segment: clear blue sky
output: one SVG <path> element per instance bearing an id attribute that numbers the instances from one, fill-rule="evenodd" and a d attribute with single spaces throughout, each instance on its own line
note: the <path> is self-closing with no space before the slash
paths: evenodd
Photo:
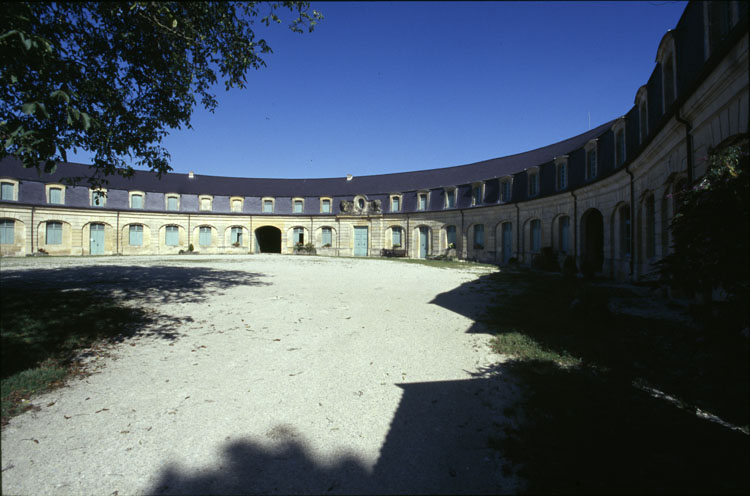
<path id="1" fill-rule="evenodd" d="M 248 88 L 224 92 L 223 85 L 216 88 L 219 106 L 214 114 L 196 108 L 192 130 L 174 130 L 163 143 L 171 152 L 174 171 L 227 176 L 294 178 L 333 177 L 374 174 L 453 166 L 518 153 L 566 139 L 589 129 L 598 125 L 624 114 L 631 108 L 637 89 L 646 82 L 654 67 L 658 43 L 665 32 L 675 26 L 687 2 L 419 2 L 311 3 L 326 17 L 312 34 L 294 34 L 280 24 L 263 33 L 275 53 L 266 57 L 268 67 L 248 74 Z M 69 160 L 88 162 L 89 157 L 80 153 Z"/>

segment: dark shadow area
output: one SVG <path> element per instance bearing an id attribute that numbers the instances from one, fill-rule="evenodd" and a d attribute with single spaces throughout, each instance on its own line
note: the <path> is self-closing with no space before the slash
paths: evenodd
<path id="1" fill-rule="evenodd" d="M 439 296 L 433 302 L 481 322 L 467 332 L 493 332 L 496 351 L 514 356 L 516 360 L 502 366 L 502 373 L 516 378 L 525 393 L 516 411 L 518 429 L 508 428 L 509 439 L 501 436 L 496 443 L 513 465 L 523 466 L 529 492 L 748 492 L 750 485 L 746 468 L 750 461 L 750 437 L 731 425 L 747 428 L 749 415 L 748 344 L 736 319 L 729 319 L 662 301 L 662 312 L 653 312 L 658 295 L 646 289 L 530 271 L 495 273 Z M 697 415 L 697 409 L 719 417 L 711 420 Z M 634 312 L 612 311 L 624 307 Z"/>
<path id="2" fill-rule="evenodd" d="M 223 460 L 219 466 L 195 472 L 193 466 L 187 471 L 173 465 L 162 469 L 157 483 L 145 491 L 149 494 L 458 494 L 483 494 L 506 493 L 514 489 L 497 468 L 497 454 L 489 445 L 492 428 L 503 406 L 497 398 L 502 398 L 503 382 L 495 377 L 471 380 L 402 384 L 403 396 L 395 415 L 377 463 L 371 474 L 356 457 L 346 454 L 334 460 L 318 460 L 313 457 L 304 437 L 291 426 L 276 426 L 266 435 L 277 442 L 272 450 L 253 441 L 231 441 L 222 448 Z"/>
<path id="3" fill-rule="evenodd" d="M 281 230 L 272 226 L 263 226 L 255 230 L 255 237 L 257 245 L 261 253 L 281 253 Z"/>
<path id="4" fill-rule="evenodd" d="M 110 294 L 125 298 L 146 298 L 154 304 L 175 302 L 186 303 L 200 303 L 208 296 L 236 286 L 261 285 L 269 284 L 258 281 L 262 274 L 241 271 L 223 270 L 191 266 L 158 265 L 145 267 L 124 265 L 92 265 L 84 266 L 19 270 L 5 270 L 0 281 L 3 293 L 7 293 L 22 289 L 43 289 L 65 291 L 85 289 L 102 294 Z M 29 305 L 43 303 L 37 298 L 30 298 Z"/>
<path id="5" fill-rule="evenodd" d="M 528 483 L 524 491 L 531 493 L 699 493 L 705 494 L 748 493 L 750 489 L 747 468 L 750 464 L 750 445 L 747 435 L 699 418 L 693 413 L 633 388 L 631 384 L 609 374 L 578 368 L 565 369 L 549 362 L 530 360 L 504 364 L 498 372 L 515 376 L 523 386 L 523 394 L 517 411 L 517 423 L 506 426 L 495 442 L 509 462 L 522 467 L 518 473 Z"/>

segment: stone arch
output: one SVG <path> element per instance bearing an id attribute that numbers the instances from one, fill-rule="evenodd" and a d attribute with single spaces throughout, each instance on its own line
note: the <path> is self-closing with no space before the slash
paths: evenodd
<path id="1" fill-rule="evenodd" d="M 12 230 L 9 226 L 10 233 L 5 234 L 12 236 L 12 242 L 7 242 L 4 244 L 0 244 L 0 255 L 10 256 L 17 255 L 21 255 L 25 252 L 26 246 L 25 242 L 26 238 L 26 228 L 24 222 L 15 217 L 9 216 L 0 217 L 0 221 L 13 221 Z M 7 237 L 5 241 L 10 241 Z"/>
<path id="2" fill-rule="evenodd" d="M 555 215 L 552 220 L 550 232 L 550 245 L 555 252 L 562 253 L 569 256 L 572 252 L 573 241 L 572 237 L 573 233 L 572 222 L 569 212 L 560 212 Z M 565 219 L 567 219 L 567 228 L 565 227 Z M 567 231 L 567 236 L 565 233 L 565 228 Z"/>
<path id="3" fill-rule="evenodd" d="M 37 225 L 37 246 L 39 250 L 43 250 L 52 255 L 68 255 L 72 253 L 73 237 L 72 227 L 70 223 L 58 218 L 50 218 L 39 222 Z M 59 223 L 61 228 L 60 239 L 60 243 L 52 244 L 48 243 L 47 236 L 47 225 L 50 223 Z"/>
<path id="4" fill-rule="evenodd" d="M 128 222 L 122 226 L 120 233 L 121 235 L 121 250 L 123 254 L 147 253 L 151 243 L 151 230 L 149 225 L 141 222 Z M 141 241 L 141 245 L 131 245 L 130 226 L 141 226 L 142 230 L 140 235 Z M 135 234 L 133 241 L 137 241 L 139 235 Z"/>
<path id="5" fill-rule="evenodd" d="M 584 273 L 586 272 L 586 267 L 594 273 L 601 272 L 603 267 L 604 257 L 604 223 L 602 214 L 597 208 L 590 208 L 584 212 L 581 218 L 581 266 Z"/>
<path id="6" fill-rule="evenodd" d="M 281 238 L 282 232 L 278 227 L 267 225 L 256 228 L 254 232 L 256 243 L 256 252 L 261 253 L 281 253 L 281 248 L 282 242 Z"/>
<path id="7" fill-rule="evenodd" d="M 230 249 L 234 249 L 247 248 L 249 240 L 249 231 L 246 227 L 239 224 L 233 224 L 226 227 L 224 231 L 224 245 Z M 239 232 L 239 240 L 236 239 L 236 235 L 232 234 Z"/>
<path id="8" fill-rule="evenodd" d="M 398 223 L 393 223 L 395 224 L 388 225 L 384 232 L 384 247 L 387 249 L 405 249 L 406 245 L 406 237 L 407 233 L 405 227 Z M 400 230 L 400 241 L 399 246 L 396 246 L 394 232 L 395 228 Z"/>
<path id="9" fill-rule="evenodd" d="M 301 242 L 302 246 L 312 242 L 310 234 L 309 228 L 299 224 L 288 228 L 286 231 L 287 247 L 290 251 L 294 249 L 294 246 Z"/>
<path id="10" fill-rule="evenodd" d="M 106 222 L 99 220 L 92 220 L 83 225 L 81 232 L 81 246 L 83 255 L 111 255 L 115 252 L 114 229 L 112 225 Z M 104 244 L 98 247 L 99 241 L 98 236 L 104 236 L 100 241 Z M 104 230 L 102 235 L 97 234 L 97 228 Z"/>
<path id="11" fill-rule="evenodd" d="M 415 258 L 427 258 L 432 252 L 432 230 L 428 225 L 420 224 L 413 227 L 412 232 L 412 239 L 411 246 L 412 256 Z"/>
<path id="12" fill-rule="evenodd" d="M 495 227 L 496 253 L 496 259 L 505 264 L 516 255 L 513 254 L 518 251 L 518 247 L 516 245 L 515 230 L 512 219 L 504 219 L 497 223 Z"/>

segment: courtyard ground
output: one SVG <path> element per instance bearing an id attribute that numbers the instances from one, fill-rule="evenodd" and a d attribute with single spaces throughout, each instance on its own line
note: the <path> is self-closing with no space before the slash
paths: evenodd
<path id="1" fill-rule="evenodd" d="M 88 309 L 76 307 L 76 296 L 106 298 L 122 312 L 134 311 L 132 328 L 125 326 L 114 344 L 90 347 L 83 354 L 88 375 L 69 380 L 66 387 L 32 397 L 30 410 L 11 419 L 2 432 L 2 494 L 341 493 L 504 493 L 517 491 L 519 481 L 487 439 L 517 394 L 513 382 L 497 375 L 481 375 L 503 358 L 490 349 L 491 336 L 478 321 L 490 298 L 482 278 L 495 269 L 472 265 L 450 269 L 384 260 L 259 255 L 89 258 L 3 259 L 0 275 L 4 294 L 24 295 L 27 306 L 42 312 L 55 298 L 69 298 L 61 308 L 83 316 Z M 106 310 L 70 325 L 97 327 L 107 325 Z"/>

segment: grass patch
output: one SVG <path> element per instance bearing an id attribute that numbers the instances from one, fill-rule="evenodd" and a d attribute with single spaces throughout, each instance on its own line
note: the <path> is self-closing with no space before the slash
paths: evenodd
<path id="1" fill-rule="evenodd" d="M 474 262 L 470 262 L 454 260 L 441 260 L 415 259 L 403 257 L 382 257 L 381 260 L 389 261 L 399 263 L 414 264 L 440 268 L 451 269 L 484 268 L 494 270 L 498 270 L 496 265 Z"/>
<path id="2" fill-rule="evenodd" d="M 662 318 L 625 315 L 611 312 L 607 302 L 616 297 L 635 306 L 649 307 L 637 293 L 625 287 L 613 287 L 541 273 L 521 272 L 490 274 L 499 288 L 511 286 L 520 292 L 499 292 L 485 322 L 498 332 L 492 341 L 495 351 L 511 355 L 515 359 L 498 368 L 517 377 L 522 388 L 516 426 L 509 425 L 490 442 L 520 469 L 530 492 L 746 492 L 750 489 L 745 469 L 750 463 L 749 436 L 695 416 L 695 408 L 712 413 L 732 424 L 748 427 L 748 345 L 735 321 L 713 317 L 710 312 L 696 310 L 703 318 L 692 325 Z M 634 386 L 635 381 L 645 383 L 673 397 L 676 402 L 658 398 Z"/>
<path id="3" fill-rule="evenodd" d="M 0 299 L 0 345 L 2 358 L 1 381 L 2 423 L 28 408 L 27 400 L 36 394 L 62 384 L 67 377 L 78 370 L 75 358 L 80 350 L 102 340 L 117 341 L 134 333 L 136 328 L 147 320 L 145 311 L 123 305 L 121 301 L 90 291 L 36 290 L 20 287 L 4 287 Z"/>

